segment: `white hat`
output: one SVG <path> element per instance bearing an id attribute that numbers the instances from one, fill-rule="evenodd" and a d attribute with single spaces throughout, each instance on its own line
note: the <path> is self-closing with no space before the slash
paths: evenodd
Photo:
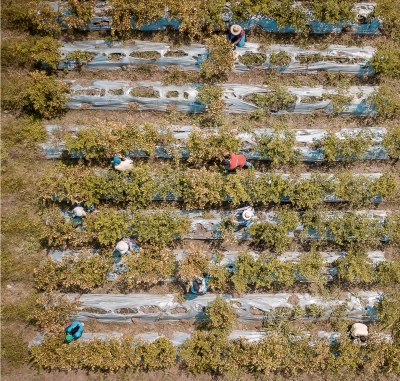
<path id="1" fill-rule="evenodd" d="M 249 209 L 244 210 L 242 215 L 243 219 L 248 220 L 250 220 L 254 215 L 253 211 L 249 208 Z"/>
<path id="2" fill-rule="evenodd" d="M 235 24 L 231 26 L 230 29 L 231 34 L 235 35 L 236 36 L 240 34 L 242 30 L 242 27 L 240 25 L 236 24 Z"/>
<path id="3" fill-rule="evenodd" d="M 74 217 L 82 217 L 86 216 L 86 212 L 85 212 L 83 207 L 79 206 L 78 206 L 73 209 L 73 213 Z"/>
<path id="4" fill-rule="evenodd" d="M 129 251 L 129 247 L 128 243 L 122 240 L 118 242 L 116 246 L 116 250 L 120 252 L 121 254 L 125 254 Z"/>

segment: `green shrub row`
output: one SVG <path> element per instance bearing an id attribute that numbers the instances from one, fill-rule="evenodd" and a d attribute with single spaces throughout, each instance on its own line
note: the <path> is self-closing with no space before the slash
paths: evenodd
<path id="1" fill-rule="evenodd" d="M 190 250 L 188 255 L 178 262 L 170 249 L 162 248 L 147 247 L 124 258 L 124 263 L 127 267 L 126 271 L 115 280 L 115 287 L 121 292 L 129 292 L 133 290 L 147 290 L 174 276 L 176 286 L 180 285 L 185 287 L 188 293 L 191 280 L 202 274 L 210 274 L 210 289 L 215 292 L 247 292 L 280 291 L 289 289 L 304 282 L 321 291 L 328 285 L 327 266 L 320 253 L 314 250 L 301 256 L 298 263 L 282 262 L 273 255 L 265 253 L 256 258 L 246 252 L 241 252 L 229 269 L 219 261 L 223 255 L 212 261 L 209 254 L 199 250 Z M 75 258 L 65 258 L 60 264 L 49 259 L 35 271 L 36 288 L 40 291 L 87 292 L 106 283 L 106 277 L 111 268 L 111 253 L 106 251 L 97 255 L 82 254 Z M 363 249 L 353 248 L 331 265 L 337 270 L 332 277 L 333 284 L 341 286 L 379 286 L 389 287 L 400 283 L 400 263 L 387 261 L 380 263 L 375 267 Z"/>
<path id="2" fill-rule="evenodd" d="M 80 165 L 70 166 L 59 164 L 48 171 L 41 181 L 43 199 L 65 201 L 69 203 L 82 203 L 96 205 L 106 200 L 138 208 L 143 208 L 151 204 L 157 194 L 161 200 L 172 194 L 181 201 L 185 209 L 199 209 L 220 207 L 228 201 L 232 207 L 247 203 L 255 205 L 267 205 L 280 202 L 283 197 L 288 197 L 293 205 L 300 208 L 315 208 L 323 203 L 323 197 L 333 194 L 353 206 L 369 205 L 374 197 L 379 196 L 388 201 L 397 194 L 397 181 L 395 175 L 385 174 L 378 178 L 354 175 L 347 172 L 338 173 L 333 178 L 320 174 L 314 174 L 308 179 L 287 179 L 278 174 L 258 174 L 253 171 L 242 171 L 232 174 L 226 174 L 213 169 L 183 169 L 160 164 L 158 167 L 137 163 L 129 174 L 108 170 L 100 171 Z"/>
<path id="3" fill-rule="evenodd" d="M 136 126 L 132 123 L 125 124 L 116 122 L 109 122 L 104 124 L 87 126 L 81 129 L 74 135 L 67 133 L 63 134 L 67 151 L 73 155 L 83 155 L 85 159 L 98 161 L 107 160 L 116 152 L 124 154 L 137 150 L 143 151 L 150 157 L 155 155 L 157 146 L 163 147 L 168 154 L 178 155 L 177 147 L 183 143 L 175 140 L 170 129 L 163 127 L 156 127 L 152 125 Z M 240 141 L 227 127 L 223 127 L 216 131 L 207 131 L 195 130 L 191 132 L 185 145 L 190 154 L 188 161 L 192 164 L 199 165 L 215 160 L 221 160 L 225 151 L 234 152 L 239 151 Z M 355 134 L 346 134 L 341 138 L 337 137 L 335 133 L 330 132 L 320 141 L 314 143 L 314 149 L 321 149 L 324 153 L 326 161 L 330 163 L 337 160 L 350 161 L 362 158 L 373 144 L 373 134 L 368 131 L 361 131 Z M 254 152 L 260 152 L 260 158 L 269 158 L 273 164 L 294 164 L 300 160 L 300 155 L 295 146 L 295 131 L 291 131 L 284 125 L 277 125 L 271 134 L 254 135 L 255 144 Z M 382 144 L 392 158 L 399 158 L 400 133 L 398 128 L 394 126 L 388 128 Z"/>
<path id="4" fill-rule="evenodd" d="M 179 354 L 179 364 L 186 370 L 195 374 L 206 372 L 216 375 L 227 373 L 233 374 L 239 370 L 257 375 L 280 376 L 321 375 L 331 374 L 337 376 L 344 373 L 347 375 L 362 372 L 365 376 L 398 375 L 400 371 L 398 359 L 400 349 L 395 344 L 371 338 L 367 346 L 355 345 L 349 338 L 343 337 L 331 347 L 326 339 L 308 338 L 304 335 L 288 335 L 278 332 L 270 333 L 267 338 L 257 343 L 250 343 L 243 339 L 232 341 L 228 340 L 227 335 L 213 331 L 197 331 L 177 350 L 167 338 L 160 338 L 152 343 L 138 342 L 129 337 L 104 341 L 97 339 L 87 342 L 78 341 L 70 345 L 64 344 L 62 335 L 46 336 L 42 344 L 31 348 L 32 363 L 40 369 L 53 370 L 72 370 L 77 369 L 114 372 L 121 369 L 146 370 L 166 369 L 177 364 L 177 354 Z"/>

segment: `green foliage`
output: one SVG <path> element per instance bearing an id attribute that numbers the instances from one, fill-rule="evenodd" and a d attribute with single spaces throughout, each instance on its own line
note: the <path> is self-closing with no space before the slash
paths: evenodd
<path id="1" fill-rule="evenodd" d="M 222 297 L 218 296 L 215 300 L 209 303 L 205 309 L 205 314 L 209 320 L 207 323 L 207 328 L 212 331 L 224 333 L 229 333 L 234 327 L 237 319 L 236 314 L 232 306 L 225 300 Z"/>
<path id="2" fill-rule="evenodd" d="M 326 175 L 312 174 L 309 179 L 300 179 L 296 182 L 290 182 L 286 195 L 287 195 L 292 203 L 297 206 L 301 208 L 306 208 L 308 209 L 317 207 L 323 203 L 323 197 L 331 192 L 331 184 Z"/>
<path id="3" fill-rule="evenodd" d="M 384 34 L 390 36 L 394 41 L 400 42 L 400 21 L 399 4 L 398 0 L 376 0 L 376 6 L 374 10 L 375 15 L 380 18 L 383 22 L 381 28 L 383 30 Z"/>
<path id="4" fill-rule="evenodd" d="M 119 240 L 128 234 L 128 218 L 125 212 L 117 211 L 113 209 L 105 208 L 99 210 L 94 213 L 90 214 L 85 218 L 86 220 L 87 229 L 99 245 L 109 247 L 115 244 Z"/>
<path id="5" fill-rule="evenodd" d="M 395 124 L 391 126 L 390 127 L 384 137 L 383 140 L 382 144 L 388 153 L 389 157 L 393 159 L 399 159 L 400 157 L 400 128 Z"/>
<path id="6" fill-rule="evenodd" d="M 368 63 L 373 67 L 376 74 L 390 78 L 400 78 L 400 48 L 399 44 L 389 43 L 387 41 L 383 44 L 379 45 L 377 50 L 372 58 Z"/>
<path id="7" fill-rule="evenodd" d="M 199 170 L 188 169 L 180 179 L 180 185 L 182 201 L 187 209 L 201 209 L 218 206 L 222 201 L 220 195 L 220 191 L 223 184 L 223 180 L 220 173 L 213 171 L 207 171 L 204 167 Z"/>
<path id="8" fill-rule="evenodd" d="M 43 37 L 36 40 L 30 49 L 30 53 L 32 57 L 34 63 L 41 64 L 45 64 L 49 65 L 51 69 L 56 69 L 57 64 L 60 59 L 60 54 L 59 49 L 62 45 L 61 42 L 51 37 Z"/>
<path id="9" fill-rule="evenodd" d="M 174 366 L 176 362 L 176 351 L 171 341 L 163 337 L 158 339 L 152 343 L 144 344 L 142 350 L 142 366 L 144 370 L 149 371 L 154 370 L 163 369 Z"/>
<path id="10" fill-rule="evenodd" d="M 14 29 L 40 35 L 58 35 L 61 31 L 59 23 L 56 21 L 57 17 L 57 13 L 53 10 L 49 4 L 37 2 L 35 1 L 27 2 L 23 0 L 7 0 L 2 5 L 2 26 L 6 29 Z"/>
<path id="11" fill-rule="evenodd" d="M 205 372 L 209 372 L 215 374 L 220 374 L 227 370 L 229 365 L 229 359 L 228 357 L 230 345 L 226 336 L 216 332 L 199 331 L 195 331 L 190 338 L 180 347 L 180 356 L 186 368 L 192 373 L 197 374 Z"/>
<path id="12" fill-rule="evenodd" d="M 266 134 L 256 138 L 256 146 L 255 150 L 259 152 L 262 158 L 269 158 L 273 165 L 284 164 L 292 163 L 293 164 L 299 161 L 300 155 L 298 151 L 294 148 L 295 140 L 295 132 L 291 131 L 283 125 L 278 125 L 271 134 Z"/>
<path id="13" fill-rule="evenodd" d="M 283 51 L 281 51 L 277 53 L 276 52 L 272 52 L 272 53 L 269 60 L 270 64 L 274 66 L 287 66 L 290 64 L 291 60 L 290 56 L 285 52 Z"/>
<path id="14" fill-rule="evenodd" d="M 340 137 L 339 137 L 334 133 L 330 131 L 319 141 L 316 144 L 316 148 L 319 148 L 323 150 L 325 160 L 330 163 L 337 160 L 346 161 L 354 161 L 362 158 L 373 143 L 373 135 L 367 131 L 362 130 L 356 133 L 347 133 Z"/>
<path id="15" fill-rule="evenodd" d="M 238 59 L 241 63 L 247 66 L 258 66 L 263 65 L 266 60 L 266 55 L 261 53 L 257 53 L 247 52 L 244 54 L 239 56 Z"/>
<path id="16" fill-rule="evenodd" d="M 209 269 L 211 259 L 209 254 L 199 250 L 191 249 L 187 255 L 179 262 L 176 274 L 176 278 L 182 282 L 187 285 L 194 279 L 198 276 L 202 276 L 203 274 L 207 274 Z"/>
<path id="17" fill-rule="evenodd" d="M 337 270 L 337 275 L 339 282 L 349 283 L 354 284 L 360 284 L 360 285 L 372 283 L 375 279 L 375 273 L 374 268 L 372 262 L 366 254 L 366 253 L 360 250 L 351 250 L 346 253 L 346 255 L 338 259 L 334 264 Z"/>
<path id="18" fill-rule="evenodd" d="M 189 40 L 198 39 L 212 35 L 216 28 L 219 29 L 224 29 L 224 23 L 222 18 L 225 5 L 225 0 L 216 0 L 212 1 L 196 0 L 189 2 L 184 2 L 177 0 L 168 0 L 167 3 L 171 17 L 179 19 L 182 21 L 179 28 L 179 32 Z"/>
<path id="19" fill-rule="evenodd" d="M 31 311 L 30 320 L 36 324 L 40 329 L 46 332 L 56 332 L 62 330 L 68 323 L 70 319 L 78 309 L 79 303 L 70 299 L 66 295 L 54 293 L 43 293 L 38 296 L 35 308 Z"/>
<path id="20" fill-rule="evenodd" d="M 394 291 L 386 293 L 380 301 L 377 306 L 379 320 L 381 325 L 385 329 L 391 329 L 393 335 L 393 339 L 398 343 L 400 342 L 400 296 L 398 291 L 394 290 Z"/>
<path id="21" fill-rule="evenodd" d="M 108 122 L 104 124 L 98 124 L 81 128 L 75 135 L 65 134 L 66 149 L 71 153 L 78 154 L 83 154 L 86 159 L 94 159 L 98 160 L 105 159 L 109 160 L 116 153 L 120 153 L 127 154 L 132 151 L 137 150 L 143 151 L 150 156 L 155 154 L 156 145 L 161 145 L 167 148 L 172 142 L 172 135 L 171 131 L 161 128 L 156 128 L 155 126 L 147 124 L 143 126 L 136 126 L 131 123 L 125 124 L 117 122 Z"/>
<path id="22" fill-rule="evenodd" d="M 60 116 L 66 111 L 66 103 L 68 98 L 69 88 L 62 82 L 58 81 L 55 77 L 47 76 L 42 72 L 37 71 L 30 74 L 26 87 L 21 91 L 20 106 L 26 113 L 40 118 L 44 118 L 48 119 Z"/>
<path id="23" fill-rule="evenodd" d="M 396 86 L 391 86 L 387 84 L 382 84 L 378 89 L 378 90 L 369 100 L 375 107 L 377 112 L 379 116 L 385 119 L 392 119 L 397 118 L 400 114 L 400 96 L 398 90 Z"/>
<path id="24" fill-rule="evenodd" d="M 132 234 L 138 236 L 138 241 L 140 244 L 149 245 L 157 247 L 162 247 L 172 245 L 177 239 L 181 239 L 189 230 L 189 223 L 188 218 L 177 213 L 171 212 L 156 211 L 151 213 L 135 213 L 133 216 L 132 221 L 134 225 L 131 231 Z"/>
<path id="25" fill-rule="evenodd" d="M 127 269 L 117 280 L 118 284 L 117 287 L 124 292 L 139 288 L 146 290 L 159 283 L 159 281 L 167 279 L 173 275 L 175 266 L 175 257 L 170 249 L 153 247 L 140 248 L 139 253 L 133 253 L 124 257 L 124 263 L 127 267 Z"/>
<path id="26" fill-rule="evenodd" d="M 322 257 L 320 253 L 313 250 L 301 256 L 298 265 L 298 273 L 300 277 L 304 278 L 308 281 L 314 283 L 321 289 L 324 287 L 327 282 L 327 278 L 324 272 L 324 267 L 325 265 Z"/>
<path id="27" fill-rule="evenodd" d="M 342 22 L 351 21 L 355 18 L 353 7 L 355 3 L 355 0 L 327 0 L 322 2 L 315 0 L 309 0 L 308 2 L 313 13 L 314 19 L 320 21 L 330 23 L 338 23 Z"/>
<path id="28" fill-rule="evenodd" d="M 200 122 L 201 126 L 208 127 L 217 127 L 223 125 L 223 111 L 225 107 L 225 104 L 222 99 L 223 91 L 221 87 L 214 85 L 210 85 L 206 84 L 199 88 L 197 94 L 197 100 L 202 103 L 205 107 L 205 112 L 200 118 Z"/>
<path id="29" fill-rule="evenodd" d="M 323 316 L 326 312 L 325 308 L 323 306 L 315 304 L 310 304 L 305 307 L 305 316 L 315 318 L 319 318 Z"/>
<path id="30" fill-rule="evenodd" d="M 66 6 L 69 12 L 68 16 L 64 16 L 64 19 L 68 26 L 73 29 L 85 29 L 92 20 L 94 13 L 95 0 L 87 0 L 83 1 L 77 0 L 67 0 Z"/>
<path id="31" fill-rule="evenodd" d="M 287 110 L 295 104 L 297 98 L 282 87 L 274 86 L 272 90 L 265 94 L 252 94 L 245 96 L 244 100 L 254 103 L 268 114 L 272 112 L 279 112 L 277 111 Z"/>
<path id="32" fill-rule="evenodd" d="M 400 284 L 400 263 L 397 261 L 383 261 L 377 265 L 376 270 L 376 275 L 378 283 L 384 286 L 390 287 L 394 284 Z"/>
<path id="33" fill-rule="evenodd" d="M 214 160 L 222 160 L 225 152 L 237 152 L 239 148 L 239 139 L 227 129 L 222 129 L 217 133 L 212 132 L 208 133 L 204 133 L 203 131 L 197 130 L 192 131 L 187 141 L 186 146 L 190 154 L 188 162 L 199 165 Z"/>
<path id="34" fill-rule="evenodd" d="M 50 291 L 59 290 L 65 292 L 87 292 L 96 287 L 103 285 L 106 281 L 107 273 L 110 269 L 113 261 L 111 257 L 106 257 L 99 255 L 93 255 L 89 253 L 84 253 L 76 257 L 72 256 L 64 257 L 60 263 L 48 260 L 40 268 L 36 269 L 34 274 L 36 287 L 39 291 Z"/>
<path id="35" fill-rule="evenodd" d="M 287 209 L 284 209 L 276 213 L 276 222 L 264 222 L 254 223 L 249 230 L 249 234 L 251 235 L 256 246 L 263 248 L 268 248 L 274 252 L 281 253 L 290 247 L 292 240 L 288 235 L 290 231 L 294 230 L 298 225 L 299 220 L 298 219 L 297 214 Z"/>
<path id="36" fill-rule="evenodd" d="M 309 65 L 310 64 L 319 62 L 324 61 L 324 57 L 322 54 L 318 53 L 315 53 L 313 54 L 297 55 L 296 58 L 301 64 L 305 64 Z"/>
<path id="37" fill-rule="evenodd" d="M 166 1 L 160 0 L 153 0 L 150 7 L 148 2 L 144 0 L 140 0 L 133 2 L 127 2 L 123 0 L 110 0 L 111 9 L 110 14 L 112 18 L 112 35 L 125 36 L 132 30 L 131 19 L 132 17 L 137 28 L 145 24 L 152 22 L 159 18 L 164 17 Z"/>
<path id="38" fill-rule="evenodd" d="M 345 108 L 352 100 L 352 96 L 343 94 L 340 90 L 338 94 L 323 94 L 322 98 L 325 100 L 329 100 L 332 107 L 332 110 L 334 115 L 338 115 L 343 112 Z"/>
<path id="39" fill-rule="evenodd" d="M 209 56 L 205 61 L 203 61 L 200 67 L 200 75 L 205 82 L 213 83 L 227 80 L 228 74 L 234 69 L 234 54 L 231 45 L 224 36 L 214 35 L 207 40 L 206 44 Z"/>

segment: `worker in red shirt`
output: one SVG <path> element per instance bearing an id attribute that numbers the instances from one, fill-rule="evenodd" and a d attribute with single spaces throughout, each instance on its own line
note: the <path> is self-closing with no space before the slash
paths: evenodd
<path id="1" fill-rule="evenodd" d="M 242 167 L 248 168 L 253 167 L 253 165 L 247 161 L 245 155 L 241 154 L 237 154 L 231 153 L 226 152 L 224 155 L 223 165 L 224 164 L 226 169 L 230 171 L 232 171 L 236 169 L 237 168 L 244 168 Z"/>

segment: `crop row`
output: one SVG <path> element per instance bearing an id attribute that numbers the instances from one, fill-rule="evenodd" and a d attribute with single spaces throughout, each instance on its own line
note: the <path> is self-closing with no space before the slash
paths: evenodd
<path id="1" fill-rule="evenodd" d="M 147 2 L 142 0 L 128 5 L 122 0 L 112 0 L 108 3 L 90 1 L 83 4 L 72 1 L 52 3 L 60 16 L 61 29 L 73 28 L 80 30 L 111 30 L 115 34 L 123 35 L 135 28 L 144 31 L 164 30 L 172 28 L 178 30 L 190 38 L 198 37 L 209 34 L 216 29 L 223 29 L 231 22 L 238 22 L 245 30 L 257 25 L 267 32 L 278 32 L 289 33 L 310 31 L 317 34 L 340 32 L 346 27 L 359 34 L 377 34 L 382 21 L 374 15 L 374 4 L 358 4 L 351 0 L 339 3 L 329 2 L 320 3 L 314 0 L 301 3 L 290 0 L 283 1 L 241 2 L 230 3 L 229 7 L 223 0 L 206 3 L 199 1 L 186 5 L 174 0 L 166 0 L 161 2 L 153 3 L 150 9 Z M 378 5 L 378 14 L 380 10 Z"/>
<path id="2" fill-rule="evenodd" d="M 141 289 L 146 290 L 160 283 L 172 283 L 179 290 L 182 286 L 188 291 L 191 280 L 200 274 L 210 274 L 210 289 L 217 292 L 249 292 L 271 290 L 280 291 L 301 284 L 313 285 L 321 290 L 330 282 L 340 285 L 389 286 L 400 282 L 400 266 L 398 262 L 385 261 L 383 253 L 379 252 L 366 253 L 361 250 L 354 249 L 347 253 L 319 253 L 314 251 L 307 253 L 287 253 L 280 256 L 243 252 L 227 257 L 230 253 L 217 253 L 212 257 L 210 253 L 192 249 L 185 253 L 183 258 L 176 257 L 176 251 L 164 249 L 158 251 L 151 248 L 144 248 L 135 253 L 119 257 L 106 250 L 94 253 L 87 251 L 55 251 L 50 255 L 62 258 L 57 262 L 49 258 L 35 273 L 36 288 L 41 291 L 86 292 L 115 280 L 115 287 L 122 292 Z"/>
<path id="3" fill-rule="evenodd" d="M 330 162 L 397 158 L 400 154 L 397 146 L 400 141 L 400 136 L 398 128 L 391 128 L 388 132 L 383 128 L 344 129 L 337 133 L 317 129 L 291 131 L 284 126 L 274 129 L 268 128 L 256 129 L 251 132 L 237 132 L 223 128 L 219 130 L 206 130 L 188 126 L 155 127 L 151 125 L 137 126 L 132 124 L 112 123 L 97 123 L 91 126 L 79 126 L 68 128 L 68 132 L 63 132 L 62 127 L 55 125 L 45 125 L 50 140 L 41 145 L 47 158 L 58 158 L 62 157 L 83 158 L 90 160 L 109 160 L 117 151 L 131 158 L 137 157 L 182 158 L 189 158 L 189 163 L 198 164 L 214 160 L 221 160 L 225 151 L 244 153 L 247 159 L 270 161 L 274 164 L 294 164 L 300 160 L 308 162 L 326 161 Z"/>
<path id="4" fill-rule="evenodd" d="M 321 87 L 307 87 L 270 88 L 261 86 L 234 84 L 222 84 L 220 88 L 221 93 L 219 97 L 224 104 L 223 108 L 225 112 L 234 113 L 252 112 L 258 109 L 277 114 L 289 112 L 302 114 L 322 110 L 326 112 L 347 115 L 375 115 L 375 96 L 378 92 L 378 88 L 371 86 L 353 86 L 346 90 L 328 89 Z M 97 80 L 89 84 L 78 80 L 68 80 L 71 92 L 67 105 L 70 109 L 123 110 L 129 109 L 166 111 L 174 105 L 178 111 L 193 113 L 204 112 L 208 104 L 207 100 L 216 97 L 214 87 L 204 86 L 200 91 L 201 85 L 195 84 L 179 86 L 175 85 L 163 85 L 159 82 L 144 81 L 140 82 Z"/>
<path id="5" fill-rule="evenodd" d="M 328 338 L 308 337 L 304 334 L 285 334 L 281 332 L 271 332 L 268 337 L 258 342 L 249 342 L 245 339 L 229 340 L 228 335 L 213 331 L 197 331 L 177 349 L 173 342 L 163 337 L 149 343 L 129 337 L 103 339 L 98 338 L 88 341 L 79 341 L 69 346 L 63 344 L 63 337 L 59 335 L 47 335 L 42 343 L 31 347 L 32 363 L 41 369 L 54 370 L 64 370 L 81 369 L 93 371 L 116 371 L 122 369 L 142 370 L 149 371 L 169 368 L 179 364 L 185 369 L 194 373 L 208 372 L 218 374 L 225 372 L 244 371 L 256 374 L 273 374 L 298 375 L 303 374 L 324 375 L 328 372 L 334 374 L 340 373 L 345 367 L 347 375 L 362 371 L 377 375 L 395 375 L 400 373 L 399 365 L 396 361 L 398 349 L 395 344 L 377 337 L 371 339 L 367 346 L 357 346 L 343 335 L 330 346 Z"/>
<path id="6" fill-rule="evenodd" d="M 70 43 L 64 43 L 60 50 L 61 59 L 57 64 L 57 68 L 70 70 L 78 69 L 83 65 L 89 69 L 104 69 L 113 70 L 125 67 L 148 64 L 164 67 L 176 66 L 184 70 L 199 70 L 203 61 L 209 57 L 209 49 L 204 45 L 186 45 L 176 48 L 164 43 L 145 41 L 136 41 L 132 44 L 96 40 L 94 41 L 81 41 Z M 269 69 L 274 69 L 284 73 L 291 73 L 304 72 L 315 73 L 320 70 L 325 70 L 329 72 L 336 72 L 354 74 L 361 76 L 374 74 L 374 64 L 377 64 L 378 59 L 373 59 L 375 49 L 371 47 L 349 47 L 338 45 L 330 45 L 325 50 L 300 48 L 290 45 L 272 45 L 266 49 L 262 49 L 258 43 L 246 43 L 246 47 L 238 47 L 233 58 L 236 71 L 245 71 L 255 67 Z"/>
<path id="7" fill-rule="evenodd" d="M 155 200 L 179 200 L 186 209 L 201 209 L 221 206 L 227 203 L 232 206 L 236 206 L 248 203 L 255 205 L 267 205 L 289 200 L 294 206 L 302 208 L 313 208 L 327 201 L 336 202 L 342 200 L 354 206 L 368 205 L 373 201 L 389 200 L 397 195 L 397 179 L 393 174 L 359 175 L 346 172 L 337 173 L 333 176 L 324 174 L 311 174 L 298 179 L 282 174 L 265 174 L 252 171 L 245 171 L 229 174 L 212 169 L 183 169 L 177 166 L 142 164 L 137 163 L 129 173 L 121 173 L 117 171 L 87 167 L 82 165 L 68 166 L 60 164 L 49 170 L 41 182 L 43 199 L 74 203 L 84 203 L 88 205 L 96 205 L 107 200 L 116 203 L 135 205 L 136 209 L 150 205 Z"/>
<path id="8" fill-rule="evenodd" d="M 175 243 L 177 239 L 191 239 L 208 240 L 212 239 L 239 240 L 251 239 L 252 244 L 260 249 L 281 253 L 289 249 L 293 242 L 293 238 L 297 238 L 304 243 L 311 241 L 323 246 L 333 244 L 340 247 L 355 246 L 376 246 L 382 241 L 397 245 L 399 241 L 399 218 L 397 214 L 377 211 L 365 212 L 337 212 L 325 213 L 314 210 L 299 214 L 286 209 L 273 213 L 259 212 L 256 220 L 249 228 L 238 229 L 235 213 L 219 212 L 203 213 L 199 212 L 145 211 L 120 211 L 109 208 L 102 208 L 88 215 L 81 226 L 77 226 L 56 207 L 45 211 L 46 226 L 44 230 L 44 239 L 50 247 L 74 248 L 87 246 L 102 247 L 111 247 L 123 237 L 135 236 L 140 246 L 164 247 Z"/>

